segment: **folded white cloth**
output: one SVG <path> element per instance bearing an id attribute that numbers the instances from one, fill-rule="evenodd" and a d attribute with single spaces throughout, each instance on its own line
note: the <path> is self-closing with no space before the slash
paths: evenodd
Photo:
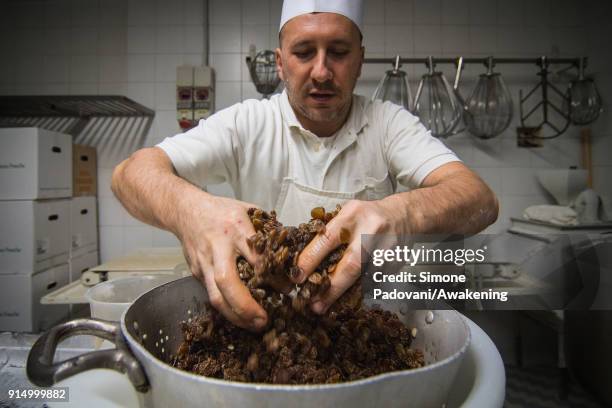
<path id="1" fill-rule="evenodd" d="M 578 223 L 576 211 L 569 207 L 556 205 L 535 205 L 529 207 L 524 210 L 523 215 L 525 219 L 551 223 L 557 225 L 577 225 Z"/>

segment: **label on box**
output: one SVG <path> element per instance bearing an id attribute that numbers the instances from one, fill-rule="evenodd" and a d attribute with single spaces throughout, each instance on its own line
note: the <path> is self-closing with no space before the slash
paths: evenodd
<path id="1" fill-rule="evenodd" d="M 82 233 L 72 234 L 72 247 L 73 249 L 77 249 L 83 245 L 83 235 Z"/>
<path id="2" fill-rule="evenodd" d="M 41 255 L 47 253 L 49 250 L 50 245 L 50 241 L 48 237 L 43 239 L 38 239 L 36 242 L 36 248 L 37 255 Z"/>
<path id="3" fill-rule="evenodd" d="M 23 163 L 22 162 L 18 163 L 0 163 L 0 169 L 16 169 L 18 168 L 23 169 L 27 166 Z"/>
<path id="4" fill-rule="evenodd" d="M 19 253 L 23 250 L 19 247 L 2 247 L 4 248 L 0 248 L 0 254 L 3 253 Z"/>

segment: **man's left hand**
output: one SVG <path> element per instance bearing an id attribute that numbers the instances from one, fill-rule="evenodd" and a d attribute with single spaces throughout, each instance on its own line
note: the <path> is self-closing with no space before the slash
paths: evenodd
<path id="1" fill-rule="evenodd" d="M 353 200 L 346 203 L 335 217 L 327 224 L 324 232 L 317 235 L 307 246 L 299 256 L 298 265 L 303 272 L 295 279 L 295 283 L 302 283 L 330 253 L 340 245 L 346 242 L 348 246 L 334 272 L 330 275 L 331 287 L 322 295 L 313 299 L 311 307 L 315 313 L 323 314 L 342 294 L 356 282 L 361 273 L 361 234 L 394 234 L 398 232 L 392 211 L 381 201 L 365 201 Z"/>

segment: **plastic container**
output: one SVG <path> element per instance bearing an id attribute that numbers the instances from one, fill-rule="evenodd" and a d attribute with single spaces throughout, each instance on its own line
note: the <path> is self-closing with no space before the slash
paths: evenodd
<path id="1" fill-rule="evenodd" d="M 123 313 L 132 302 L 141 295 L 156 287 L 174 280 L 181 276 L 172 275 L 144 275 L 140 276 L 133 276 L 107 281 L 96 285 L 87 291 L 86 297 L 90 304 L 91 314 L 92 318 L 110 321 L 119 322 Z"/>

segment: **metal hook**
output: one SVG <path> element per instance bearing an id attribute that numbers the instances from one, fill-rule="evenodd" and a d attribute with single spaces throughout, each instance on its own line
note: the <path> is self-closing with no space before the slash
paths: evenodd
<path id="1" fill-rule="evenodd" d="M 579 61 L 578 72 L 578 80 L 582 80 L 585 78 L 584 73 L 584 72 L 586 65 L 586 57 L 582 57 Z"/>
<path id="2" fill-rule="evenodd" d="M 495 65 L 493 58 L 493 56 L 488 56 L 485 62 L 485 66 L 487 69 L 487 75 L 492 75 L 493 73 L 493 68 Z"/>
<path id="3" fill-rule="evenodd" d="M 433 74 L 434 73 L 435 65 L 433 58 L 433 56 L 428 56 L 426 62 L 426 68 L 427 66 L 429 70 L 429 74 Z"/>
<path id="4" fill-rule="evenodd" d="M 455 79 L 453 86 L 454 90 L 457 91 L 461 76 L 463 68 L 463 57 L 459 57 L 457 60 L 456 64 L 457 68 Z"/>
<path id="5" fill-rule="evenodd" d="M 400 55 L 396 55 L 394 65 L 393 72 L 396 73 L 398 72 L 400 67 L 401 67 L 400 59 Z"/>

